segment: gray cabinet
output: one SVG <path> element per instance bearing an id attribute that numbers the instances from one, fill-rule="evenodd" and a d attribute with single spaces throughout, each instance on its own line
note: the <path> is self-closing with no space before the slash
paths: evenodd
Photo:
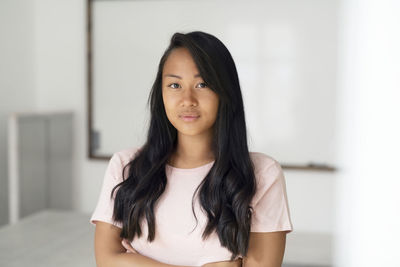
<path id="1" fill-rule="evenodd" d="M 73 172 L 72 160 L 73 150 L 73 112 L 48 112 L 46 113 L 14 113 L 9 118 L 9 133 L 8 137 L 9 151 L 9 201 L 10 223 L 13 223 L 26 216 L 48 208 L 55 209 L 72 209 L 72 200 Z"/>

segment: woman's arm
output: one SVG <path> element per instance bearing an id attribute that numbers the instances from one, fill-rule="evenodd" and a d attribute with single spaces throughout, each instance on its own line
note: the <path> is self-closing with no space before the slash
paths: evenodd
<path id="1" fill-rule="evenodd" d="M 203 266 L 201 267 L 242 267 L 242 259 L 240 258 L 236 259 L 238 260 L 230 261 L 225 261 L 213 262 L 201 265 Z M 137 253 L 137 252 L 131 245 L 131 244 L 124 239 L 122 242 L 122 245 L 131 253 Z"/>
<path id="2" fill-rule="evenodd" d="M 96 263 L 98 267 L 134 267 L 138 266 L 143 267 L 187 267 L 189 266 L 173 265 L 163 263 L 137 253 L 129 243 L 125 240 L 120 238 L 121 229 L 111 224 L 100 221 L 96 221 L 95 240 L 95 253 Z M 240 267 L 242 260 L 240 259 L 235 261 L 226 261 L 210 263 L 203 265 L 205 267 Z M 126 252 L 128 249 L 129 253 Z"/>
<path id="3" fill-rule="evenodd" d="M 100 221 L 96 221 L 95 240 L 95 251 L 96 265 L 99 267 L 134 267 L 138 266 L 143 267 L 177 267 L 179 266 L 162 263 L 137 253 L 126 253 L 126 249 L 123 245 L 120 237 L 120 233 L 121 229 L 111 224 Z"/>
<path id="4" fill-rule="evenodd" d="M 276 232 L 251 232 L 250 234 L 248 251 L 247 256 L 243 258 L 243 267 L 281 267 L 284 255 L 286 240 L 286 231 L 278 231 Z"/>

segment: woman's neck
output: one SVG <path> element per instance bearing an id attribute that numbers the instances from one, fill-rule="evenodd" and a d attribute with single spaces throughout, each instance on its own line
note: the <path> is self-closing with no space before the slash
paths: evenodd
<path id="1" fill-rule="evenodd" d="M 192 168 L 200 166 L 208 163 L 216 159 L 211 147 L 211 141 L 203 138 L 203 139 L 193 136 L 186 136 L 183 138 L 179 138 L 177 146 L 175 150 L 171 156 L 168 163 L 172 166 L 180 168 Z"/>

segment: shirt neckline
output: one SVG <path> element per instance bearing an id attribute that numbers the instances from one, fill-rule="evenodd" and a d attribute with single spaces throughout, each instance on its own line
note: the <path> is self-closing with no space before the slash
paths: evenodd
<path id="1" fill-rule="evenodd" d="M 204 169 L 206 169 L 214 164 L 215 160 L 214 160 L 210 162 L 200 166 L 193 168 L 179 168 L 172 166 L 167 163 L 166 162 L 166 167 L 175 171 L 180 172 L 193 172 L 200 171 Z"/>

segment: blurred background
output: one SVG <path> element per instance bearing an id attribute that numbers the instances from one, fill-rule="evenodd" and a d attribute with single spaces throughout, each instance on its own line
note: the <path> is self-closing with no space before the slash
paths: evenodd
<path id="1" fill-rule="evenodd" d="M 294 231 L 288 235 L 284 263 L 285 267 L 306 266 L 400 266 L 399 249 L 400 227 L 400 178 L 398 165 L 400 142 L 400 49 L 400 2 L 395 0 L 368 1 L 354 0 L 253 0 L 249 1 L 143 0 L 0 0 L 0 266 L 95 266 L 93 241 L 94 227 L 88 222 L 97 202 L 109 158 L 114 152 L 144 143 L 149 116 L 146 101 L 157 70 L 159 60 L 173 33 L 200 30 L 213 34 L 225 44 L 235 60 L 244 98 L 250 150 L 263 152 L 278 160 L 284 168 L 289 205 Z"/>

